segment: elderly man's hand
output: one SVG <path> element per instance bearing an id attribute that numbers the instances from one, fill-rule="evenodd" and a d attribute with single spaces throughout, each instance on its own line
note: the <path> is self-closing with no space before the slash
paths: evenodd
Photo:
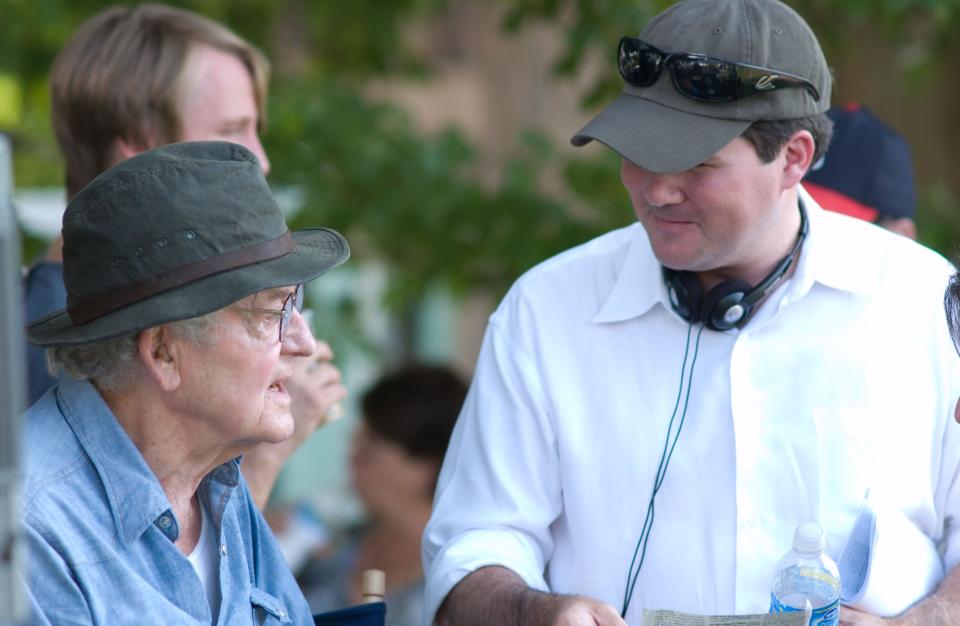
<path id="1" fill-rule="evenodd" d="M 293 373 L 286 383 L 287 390 L 291 398 L 291 411 L 295 424 L 294 433 L 286 441 L 275 445 L 289 447 L 290 454 L 297 448 L 319 427 L 338 418 L 342 413 L 341 402 L 345 399 L 347 392 L 341 381 L 341 374 L 338 368 L 332 364 L 333 353 L 329 345 L 321 340 L 317 340 L 316 351 L 309 357 L 294 357 L 293 362 Z"/>
<path id="2" fill-rule="evenodd" d="M 887 619 L 873 615 L 848 607 L 841 607 L 839 620 L 840 626 L 900 626 L 901 622 L 894 618 Z"/>
<path id="3" fill-rule="evenodd" d="M 241 467 L 250 489 L 254 502 L 261 509 L 265 506 L 275 481 L 284 463 L 317 428 L 337 418 L 342 411 L 340 404 L 346 397 L 347 392 L 341 381 L 341 374 L 338 368 L 332 364 L 333 352 L 327 343 L 317 339 L 315 352 L 310 357 L 292 357 L 293 373 L 285 384 L 291 399 L 291 412 L 294 422 L 294 433 L 279 444 L 261 443 L 245 453 Z"/>

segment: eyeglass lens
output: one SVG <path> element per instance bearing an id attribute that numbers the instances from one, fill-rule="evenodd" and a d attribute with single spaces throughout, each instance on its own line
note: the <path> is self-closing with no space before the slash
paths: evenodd
<path id="1" fill-rule="evenodd" d="M 621 42 L 619 56 L 619 65 L 621 73 L 627 82 L 636 86 L 648 86 L 655 82 L 660 73 L 662 56 L 659 52 L 652 48 L 644 45 L 640 45 L 625 37 Z"/>
<path id="2" fill-rule="evenodd" d="M 671 61 L 673 65 L 671 75 L 678 89 L 683 93 L 705 100 L 726 100 L 735 99 L 737 91 L 736 87 L 738 83 L 737 70 L 729 63 L 718 60 L 703 58 L 673 57 Z"/>
<path id="3" fill-rule="evenodd" d="M 682 94 L 693 99 L 711 102 L 727 102 L 772 89 L 787 87 L 802 87 L 808 90 L 815 99 L 819 101 L 819 93 L 809 81 L 781 72 L 743 65 L 721 59 L 699 55 L 682 53 L 665 53 L 637 39 L 625 37 L 621 40 L 618 56 L 619 70 L 625 81 L 637 87 L 651 86 L 659 77 L 666 65 L 676 89 Z"/>
<path id="4" fill-rule="evenodd" d="M 294 310 L 302 311 L 303 305 L 303 292 L 302 285 L 297 285 L 294 292 L 290 294 L 284 299 L 281 318 L 279 326 L 279 338 L 282 343 L 285 336 L 291 318 Z"/>
<path id="5" fill-rule="evenodd" d="M 683 94 L 693 98 L 705 100 L 726 100 L 735 99 L 738 80 L 737 71 L 732 63 L 713 58 L 678 54 L 666 54 L 647 44 L 625 37 L 621 42 L 619 58 L 620 71 L 626 81 L 636 86 L 649 86 L 657 80 L 665 64 L 676 87 Z"/>

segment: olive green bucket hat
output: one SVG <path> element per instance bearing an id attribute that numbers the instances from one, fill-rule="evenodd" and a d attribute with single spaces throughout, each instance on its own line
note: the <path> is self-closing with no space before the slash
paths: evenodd
<path id="1" fill-rule="evenodd" d="M 100 174 L 69 203 L 63 218 L 64 283 L 67 291 L 67 308 L 38 320 L 27 328 L 28 341 L 40 346 L 82 344 L 132 334 L 160 324 L 207 314 L 262 290 L 306 282 L 346 261 L 350 249 L 341 234 L 326 228 L 311 228 L 290 232 L 255 156 L 243 146 L 225 142 L 192 142 L 166 145 L 137 155 Z"/>

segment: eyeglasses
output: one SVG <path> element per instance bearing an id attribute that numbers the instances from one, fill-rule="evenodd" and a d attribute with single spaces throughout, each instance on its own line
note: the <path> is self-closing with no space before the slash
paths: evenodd
<path id="1" fill-rule="evenodd" d="M 304 298 L 302 286 L 298 284 L 292 293 L 288 294 L 283 301 L 281 310 L 251 307 L 236 307 L 238 310 L 250 312 L 270 314 L 280 316 L 278 331 L 278 338 L 281 343 L 284 338 L 289 325 L 289 322 L 295 309 L 299 312 L 303 310 Z"/>
<path id="2" fill-rule="evenodd" d="M 758 94 L 784 88 L 801 87 L 807 90 L 817 102 L 821 97 L 814 85 L 802 77 L 771 69 L 737 63 L 703 55 L 690 53 L 665 53 L 637 38 L 622 37 L 619 44 L 618 59 L 619 73 L 628 84 L 638 87 L 646 87 L 654 84 L 666 67 L 678 92 L 691 99 L 704 102 L 719 103 L 730 102 Z"/>

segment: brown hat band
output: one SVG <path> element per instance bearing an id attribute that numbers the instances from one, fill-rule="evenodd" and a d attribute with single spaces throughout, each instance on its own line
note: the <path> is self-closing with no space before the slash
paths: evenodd
<path id="1" fill-rule="evenodd" d="M 287 255 L 296 248 L 289 230 L 279 237 L 253 246 L 233 251 L 225 254 L 196 261 L 176 268 L 146 281 L 125 287 L 100 296 L 95 300 L 83 300 L 70 305 L 67 310 L 73 324 L 78 325 L 87 323 L 123 307 L 169 290 L 215 274 Z"/>

